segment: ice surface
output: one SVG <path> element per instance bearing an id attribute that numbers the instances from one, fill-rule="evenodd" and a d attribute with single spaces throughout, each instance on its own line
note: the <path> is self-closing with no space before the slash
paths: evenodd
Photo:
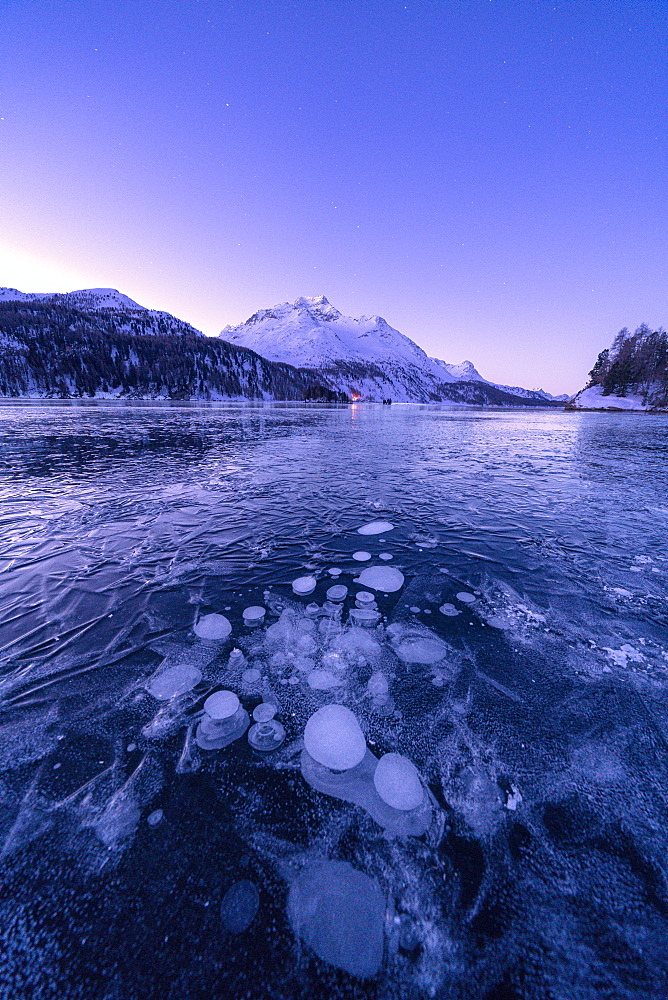
<path id="1" fill-rule="evenodd" d="M 322 707 L 309 718 L 304 731 L 304 742 L 309 755 L 319 763 L 328 768 L 340 771 L 352 768 L 362 760 L 366 751 L 366 740 L 356 717 L 352 711 L 343 705 L 334 703 Z"/>
<path id="2" fill-rule="evenodd" d="M 368 876 L 342 861 L 320 861 L 311 863 L 304 867 L 291 886 L 288 898 L 288 914 L 294 932 L 325 962 L 360 978 L 371 978 L 379 972 L 383 959 L 386 900 L 378 885 Z"/>
<path id="3" fill-rule="evenodd" d="M 201 617 L 198 622 L 194 625 L 193 630 L 198 637 L 206 641 L 221 641 L 225 639 L 230 635 L 232 628 L 230 621 L 224 615 L 213 613 Z"/>
<path id="4" fill-rule="evenodd" d="M 389 567 L 382 567 L 378 566 L 365 569 L 359 574 L 358 581 L 365 587 L 385 593 L 391 593 L 399 591 L 404 586 L 404 576 L 399 570 Z"/>
<path id="5" fill-rule="evenodd" d="M 363 550 L 360 550 L 353 553 L 352 557 L 355 561 L 362 562 L 370 560 L 372 558 L 371 553 Z"/>
<path id="6" fill-rule="evenodd" d="M 394 529 L 394 525 L 388 521 L 378 520 L 366 524 L 358 528 L 357 532 L 362 535 L 377 535 Z"/>
<path id="7" fill-rule="evenodd" d="M 418 808 L 424 800 L 424 792 L 417 769 L 409 759 L 398 753 L 387 753 L 380 758 L 374 774 L 374 784 L 377 791 L 384 802 L 396 809 L 406 811 Z"/>
<path id="8" fill-rule="evenodd" d="M 292 583 L 292 589 L 294 593 L 301 596 L 305 596 L 310 594 L 316 589 L 317 581 L 315 577 L 311 575 L 307 575 L 296 578 Z"/>
<path id="9" fill-rule="evenodd" d="M 234 934 L 239 934 L 248 929 L 258 913 L 260 900 L 259 893 L 255 885 L 247 880 L 241 880 L 230 886 L 224 895 L 221 905 L 221 920 L 226 930 Z"/>
<path id="10" fill-rule="evenodd" d="M 186 664 L 182 664 L 169 667 L 153 675 L 146 684 L 147 689 L 156 699 L 166 701 L 175 698 L 193 689 L 201 681 L 202 673 L 197 667 Z"/>

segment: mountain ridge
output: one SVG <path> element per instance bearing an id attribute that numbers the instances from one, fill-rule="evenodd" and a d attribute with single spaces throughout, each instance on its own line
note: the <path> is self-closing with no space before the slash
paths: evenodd
<path id="1" fill-rule="evenodd" d="M 219 336 L 233 343 L 252 348 L 267 358 L 316 371 L 334 387 L 362 399 L 425 402 L 445 401 L 453 397 L 448 385 L 455 383 L 479 383 L 516 397 L 548 405 L 556 400 L 545 392 L 497 384 L 484 379 L 469 360 L 456 365 L 428 356 L 424 350 L 377 315 L 354 317 L 343 316 L 322 294 L 313 298 L 303 297 L 258 311 L 242 324 L 224 327 Z"/>

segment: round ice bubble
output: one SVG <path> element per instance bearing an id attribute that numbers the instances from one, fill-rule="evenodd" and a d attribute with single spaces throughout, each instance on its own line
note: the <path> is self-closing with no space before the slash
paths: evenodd
<path id="1" fill-rule="evenodd" d="M 368 591 L 360 591 L 355 594 L 356 602 L 359 607 L 369 606 L 375 603 L 375 596 Z"/>
<path id="2" fill-rule="evenodd" d="M 374 773 L 374 785 L 380 797 L 389 805 L 398 810 L 407 811 L 418 808 L 424 801 L 424 792 L 417 769 L 409 759 L 398 753 L 388 753 L 381 757 Z"/>
<path id="3" fill-rule="evenodd" d="M 159 700 L 167 701 L 191 690 L 198 684 L 202 676 L 201 671 L 196 667 L 186 664 L 169 667 L 153 676 L 148 682 L 146 686 L 150 693 Z"/>
<path id="4" fill-rule="evenodd" d="M 264 722 L 259 722 L 252 726 L 248 733 L 248 740 L 251 746 L 256 750 L 263 752 L 269 752 L 278 748 L 284 742 L 286 733 L 284 728 L 281 723 L 274 719 Z"/>
<path id="5" fill-rule="evenodd" d="M 263 723 L 271 721 L 277 713 L 277 706 L 271 703 L 263 702 L 255 708 L 253 712 L 253 720 L 258 723 Z"/>
<path id="6" fill-rule="evenodd" d="M 311 575 L 307 575 L 295 579 L 292 583 L 292 590 L 296 595 L 305 596 L 310 594 L 315 590 L 317 583 L 316 578 Z"/>
<path id="7" fill-rule="evenodd" d="M 337 567 L 330 567 L 328 570 L 329 575 L 335 578 L 339 577 L 342 573 L 341 569 Z"/>
<path id="8" fill-rule="evenodd" d="M 253 921 L 258 911 L 260 899 L 258 891 L 254 884 L 247 880 L 243 880 L 233 884 L 224 895 L 221 905 L 221 919 L 225 929 L 234 934 L 243 933 Z"/>
<path id="9" fill-rule="evenodd" d="M 399 658 L 404 662 L 430 665 L 438 662 L 446 657 L 448 650 L 444 643 L 435 638 L 421 637 L 415 637 L 406 639 L 399 643 L 395 650 Z"/>
<path id="10" fill-rule="evenodd" d="M 244 624 L 251 625 L 260 624 L 264 618 L 266 613 L 265 608 L 261 606 L 252 606 L 243 610 L 243 616 Z"/>
<path id="11" fill-rule="evenodd" d="M 204 710 L 210 718 L 217 720 L 228 719 L 238 711 L 240 704 L 238 696 L 231 691 L 223 690 L 214 693 L 207 698 L 204 703 Z"/>
<path id="12" fill-rule="evenodd" d="M 446 602 L 438 609 L 443 615 L 452 617 L 460 614 L 461 613 L 453 604 Z"/>
<path id="13" fill-rule="evenodd" d="M 378 591 L 385 593 L 390 593 L 399 591 L 405 582 L 403 574 L 397 569 L 391 567 L 381 566 L 365 568 L 360 574 L 358 580 L 363 586 Z"/>
<path id="14" fill-rule="evenodd" d="M 238 668 L 245 664 L 246 659 L 242 651 L 235 647 L 231 652 L 228 661 L 228 666 L 231 668 Z"/>
<path id="15" fill-rule="evenodd" d="M 352 557 L 355 561 L 362 562 L 367 561 L 371 559 L 371 553 L 361 550 L 353 553 Z"/>
<path id="16" fill-rule="evenodd" d="M 194 625 L 194 632 L 200 638 L 209 641 L 221 641 L 227 638 L 232 630 L 231 622 L 223 615 L 213 613 L 201 617 L 198 622 Z"/>
<path id="17" fill-rule="evenodd" d="M 322 707 L 309 718 L 304 731 L 304 739 L 305 747 L 310 757 L 324 766 L 337 771 L 347 770 L 360 763 L 366 752 L 366 741 L 356 716 L 345 706 L 334 703 Z"/>
<path id="18" fill-rule="evenodd" d="M 467 604 L 471 604 L 476 601 L 476 597 L 472 594 L 465 592 L 460 592 L 456 594 L 456 598 L 463 603 Z"/>
<path id="19" fill-rule="evenodd" d="M 341 685 L 344 681 L 336 676 L 332 671 L 324 669 L 313 669 L 307 676 L 307 680 L 309 687 L 315 690 L 327 690 Z"/>
<path id="20" fill-rule="evenodd" d="M 389 686 L 386 676 L 381 672 L 374 672 L 367 683 L 367 687 L 370 693 L 375 696 L 388 694 Z"/>
<path id="21" fill-rule="evenodd" d="M 379 553 L 379 558 L 384 561 L 389 561 L 393 559 L 393 555 L 390 553 L 384 552 Z"/>
<path id="22" fill-rule="evenodd" d="M 364 535 L 378 535 L 394 529 L 394 525 L 388 521 L 379 520 L 368 523 L 362 526 L 357 529 L 357 533 Z"/>
<path id="23" fill-rule="evenodd" d="M 326 595 L 328 600 L 334 602 L 339 602 L 344 601 L 348 593 L 348 588 L 343 585 L 334 585 L 327 590 Z"/>
<path id="24" fill-rule="evenodd" d="M 249 668 L 242 673 L 242 680 L 246 683 L 251 684 L 259 682 L 261 678 L 261 671 L 256 668 Z"/>

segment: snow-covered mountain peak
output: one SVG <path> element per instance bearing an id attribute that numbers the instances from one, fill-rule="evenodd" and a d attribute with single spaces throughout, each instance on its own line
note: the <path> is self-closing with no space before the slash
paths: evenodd
<path id="1" fill-rule="evenodd" d="M 448 364 L 441 362 L 453 376 L 457 381 L 474 381 L 487 382 L 480 374 L 471 361 L 466 360 L 458 364 Z"/>
<path id="2" fill-rule="evenodd" d="M 389 365 L 399 366 L 408 364 L 428 372 L 442 382 L 455 381 L 449 373 L 429 359 L 423 350 L 377 315 L 354 318 L 343 315 L 322 295 L 317 297 L 299 297 L 292 303 L 283 303 L 272 308 L 258 311 L 244 323 L 235 327 L 227 326 L 221 333 L 222 338 L 239 345 L 249 347 L 271 360 L 284 362 L 300 367 L 324 367 L 335 363 Z"/>

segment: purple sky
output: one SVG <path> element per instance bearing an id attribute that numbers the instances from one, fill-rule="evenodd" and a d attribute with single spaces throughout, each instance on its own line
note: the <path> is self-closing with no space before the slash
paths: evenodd
<path id="1" fill-rule="evenodd" d="M 668 4 L 662 0 L 406 0 L 0 0 L 0 283 L 31 292 L 111 285 L 150 307 L 167 309 L 211 334 L 277 302 L 323 293 L 346 315 L 378 313 L 428 351 L 452 363 L 469 358 L 488 379 L 558 392 L 578 390 L 597 355 L 621 326 L 668 325 L 666 289 L 668 214 L 667 156 Z"/>

